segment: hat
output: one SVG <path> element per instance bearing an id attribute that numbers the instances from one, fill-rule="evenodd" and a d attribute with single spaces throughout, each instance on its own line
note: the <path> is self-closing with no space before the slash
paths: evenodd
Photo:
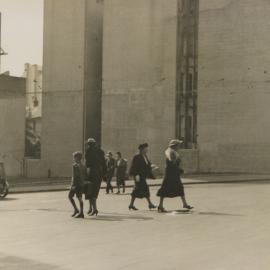
<path id="1" fill-rule="evenodd" d="M 148 147 L 148 143 L 142 143 L 144 144 L 140 144 L 138 147 L 139 150 L 142 150 Z"/>
<path id="2" fill-rule="evenodd" d="M 169 147 L 173 147 L 179 145 L 181 145 L 183 142 L 183 140 L 174 139 L 169 142 Z"/>
<path id="3" fill-rule="evenodd" d="M 96 144 L 96 140 L 94 138 L 90 138 L 87 140 L 87 144 Z"/>
<path id="4" fill-rule="evenodd" d="M 73 153 L 73 157 L 76 158 L 80 159 L 81 160 L 83 156 L 82 152 L 78 151 L 77 151 Z"/>

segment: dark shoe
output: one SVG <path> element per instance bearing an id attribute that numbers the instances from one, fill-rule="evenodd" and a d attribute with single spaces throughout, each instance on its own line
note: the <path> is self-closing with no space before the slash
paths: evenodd
<path id="1" fill-rule="evenodd" d="M 79 214 L 74 218 L 84 218 L 84 214 L 83 213 L 81 213 Z"/>
<path id="2" fill-rule="evenodd" d="M 75 210 L 73 214 L 72 213 L 71 217 L 75 217 L 79 212 L 78 210 Z"/>
<path id="3" fill-rule="evenodd" d="M 116 194 L 120 194 L 120 193 L 119 189 Z"/>
<path id="4" fill-rule="evenodd" d="M 161 213 L 166 213 L 167 212 L 164 207 L 158 207 L 158 212 Z"/>
<path id="5" fill-rule="evenodd" d="M 129 206 L 129 210 L 132 210 L 137 211 L 138 209 L 134 206 Z"/>
<path id="6" fill-rule="evenodd" d="M 189 205 L 184 205 L 183 208 L 190 210 L 194 208 L 195 207 L 193 207 Z"/>
<path id="7" fill-rule="evenodd" d="M 97 217 L 98 213 L 98 210 L 95 210 L 89 215 L 92 216 L 96 215 Z"/>
<path id="8" fill-rule="evenodd" d="M 88 209 L 90 210 L 86 213 L 89 215 L 91 215 L 91 214 L 93 210 L 94 209 Z"/>
<path id="9" fill-rule="evenodd" d="M 153 204 L 150 204 L 149 206 L 149 210 L 156 209 L 158 207 Z"/>

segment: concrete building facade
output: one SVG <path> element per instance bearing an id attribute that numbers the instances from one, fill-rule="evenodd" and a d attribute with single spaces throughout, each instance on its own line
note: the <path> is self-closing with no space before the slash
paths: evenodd
<path id="1" fill-rule="evenodd" d="M 0 162 L 4 162 L 6 173 L 8 177 L 17 177 L 23 175 L 24 152 L 25 138 L 25 79 L 6 75 L 0 75 Z"/>
<path id="2" fill-rule="evenodd" d="M 182 151 L 184 166 L 187 172 L 269 172 L 268 159 L 270 148 L 268 137 L 270 126 L 268 122 L 269 106 L 268 84 L 269 80 L 268 37 L 267 33 L 270 4 L 268 0 L 167 0 L 109 0 L 99 1 L 45 0 L 45 6 L 43 107 L 42 161 L 46 170 L 50 169 L 56 176 L 69 175 L 68 168 L 72 151 L 83 148 L 85 137 L 93 136 L 100 140 L 104 149 L 114 151 L 121 151 L 129 160 L 135 152 L 138 144 L 146 141 L 151 145 L 151 160 L 162 168 L 164 163 L 163 152 L 169 140 L 176 137 L 183 138 L 185 142 Z"/>
<path id="3" fill-rule="evenodd" d="M 207 172 L 238 172 L 261 173 L 270 171 L 269 163 L 270 147 L 269 135 L 270 129 L 270 124 L 269 120 L 270 112 L 269 106 L 270 102 L 269 87 L 270 65 L 270 59 L 268 47 L 269 39 L 268 31 L 270 24 L 268 17 L 270 9 L 270 1 L 234 0 L 220 0 L 216 1 L 200 0 L 199 47 L 198 120 L 198 136 L 200 171 Z"/>
<path id="4" fill-rule="evenodd" d="M 40 158 L 40 147 L 41 131 L 42 127 L 41 123 L 42 111 L 42 67 L 38 65 L 34 65 L 27 63 L 25 65 L 23 78 L 24 76 L 26 80 L 26 137 L 25 156 L 28 158 Z"/>
<path id="5" fill-rule="evenodd" d="M 37 161 L 29 161 L 27 168 L 27 175 L 30 177 L 42 176 L 61 177 L 70 176 L 71 172 L 72 152 L 84 149 L 84 141 L 85 137 L 92 136 L 100 140 L 101 88 L 102 25 L 102 19 L 103 5 L 102 1 L 90 0 L 45 0 L 44 5 L 44 38 L 42 112 L 41 160 Z"/>
<path id="6" fill-rule="evenodd" d="M 188 128 L 186 124 L 189 114 L 190 100 L 187 89 L 189 77 L 191 67 L 186 62 L 194 62 L 194 58 L 187 55 L 190 50 L 189 37 L 197 34 L 188 28 L 190 9 L 194 8 L 191 18 L 197 18 L 196 7 L 197 1 L 157 0 L 140 0 L 136 1 L 128 0 L 106 0 L 104 4 L 104 27 L 103 60 L 102 132 L 102 141 L 104 148 L 122 152 L 130 159 L 137 150 L 137 145 L 145 141 L 150 144 L 150 154 L 152 161 L 162 169 L 164 165 L 164 151 L 168 145 L 168 141 L 176 137 L 181 138 L 187 138 L 188 130 L 193 129 L 191 124 Z M 198 168 L 197 151 L 191 136 L 189 140 L 185 140 L 186 149 L 181 150 L 186 171 L 195 172 Z M 185 38 L 185 44 L 183 44 L 181 37 Z M 188 103 L 185 109 L 182 105 Z M 195 75 L 191 80 L 196 80 Z"/>

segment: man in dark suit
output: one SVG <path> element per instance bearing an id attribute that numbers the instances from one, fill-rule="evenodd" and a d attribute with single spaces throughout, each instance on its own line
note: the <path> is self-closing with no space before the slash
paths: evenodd
<path id="1" fill-rule="evenodd" d="M 110 190 L 113 194 L 113 188 L 111 184 L 112 179 L 114 175 L 116 163 L 115 162 L 115 158 L 114 160 L 112 152 L 108 152 L 106 160 L 107 171 L 106 176 L 106 192 L 108 195 Z"/>
<path id="2" fill-rule="evenodd" d="M 119 152 L 117 152 L 116 155 L 116 179 L 118 191 L 117 194 L 120 194 L 120 187 L 124 188 L 123 189 L 123 193 L 125 193 L 125 183 L 127 171 L 127 160 L 126 160 L 122 158 L 122 154 Z"/>

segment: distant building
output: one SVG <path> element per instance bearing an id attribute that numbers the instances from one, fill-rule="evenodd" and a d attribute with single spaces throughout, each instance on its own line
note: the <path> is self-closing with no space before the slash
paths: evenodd
<path id="1" fill-rule="evenodd" d="M 24 76 L 26 79 L 26 144 L 25 153 L 26 157 L 35 158 L 40 158 L 40 148 L 41 132 L 42 102 L 42 67 L 38 65 L 32 65 L 28 63 L 25 65 Z"/>
<path id="2" fill-rule="evenodd" d="M 85 139 L 90 136 L 96 137 L 102 144 L 103 148 L 122 152 L 130 159 L 139 143 L 146 141 L 151 145 L 151 160 L 162 168 L 164 162 L 164 150 L 171 138 L 183 138 L 184 142 L 182 151 L 183 165 L 187 172 L 270 172 L 269 165 L 270 146 L 269 139 L 269 101 L 270 61 L 268 52 L 269 38 L 268 34 L 270 5 L 269 1 L 233 0 L 108 0 L 101 1 L 91 0 L 45 0 L 44 43 L 44 88 L 43 103 L 42 164 L 38 173 L 44 174 L 49 170 L 56 176 L 65 176 L 69 174 L 70 155 L 75 150 L 83 148 Z"/>
<path id="3" fill-rule="evenodd" d="M 25 79 L 6 75 L 0 75 L 0 160 L 4 162 L 6 170 L 8 176 L 21 176 L 23 173 L 23 166 L 25 147 Z"/>

